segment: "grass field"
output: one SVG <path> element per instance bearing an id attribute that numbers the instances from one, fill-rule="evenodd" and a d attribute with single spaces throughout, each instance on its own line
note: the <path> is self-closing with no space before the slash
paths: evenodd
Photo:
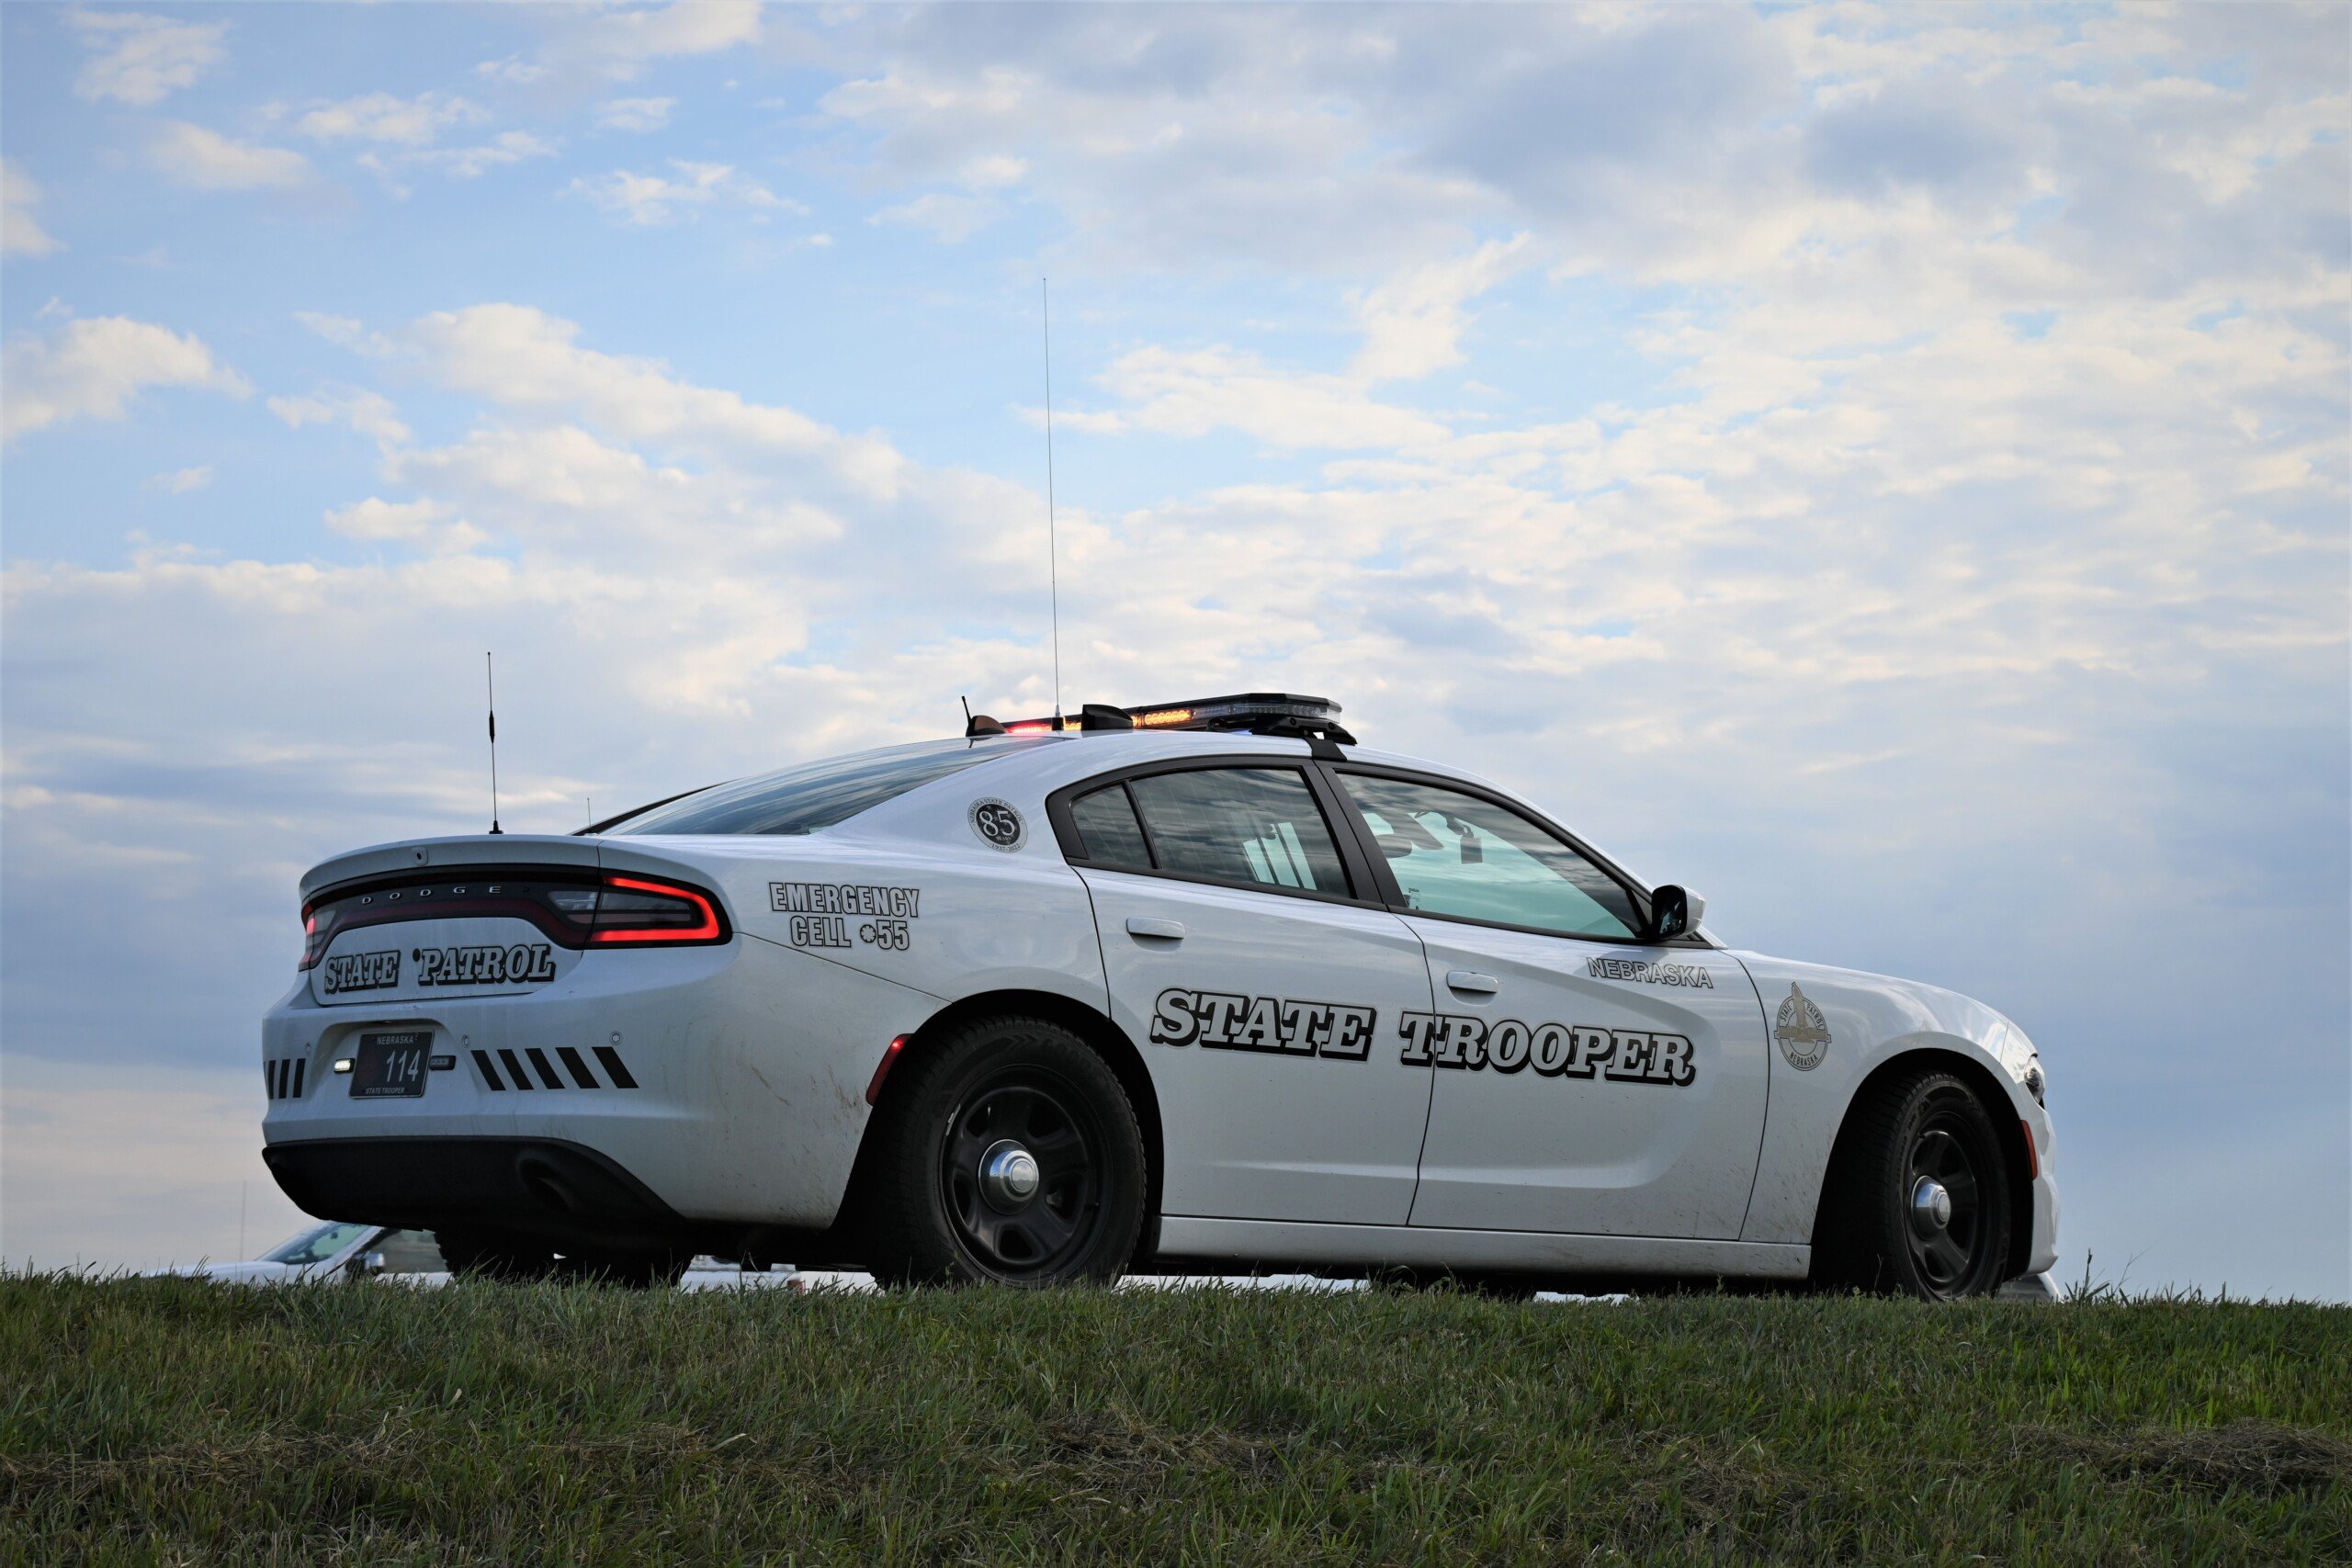
<path id="1" fill-rule="evenodd" d="M 1931 1310 L 1905 1303 L 1695 1297 L 1632 1303 L 1508 1304 L 1447 1294 L 1229 1292 L 637 1294 L 583 1286 L 235 1290 L 170 1280 L 83 1281 L 0 1279 L 0 1555 L 10 1561 L 1225 1561 L 1241 1562 L 1472 1561 L 2248 1562 L 2352 1560 L 2352 1309 L 2151 1302 Z"/>

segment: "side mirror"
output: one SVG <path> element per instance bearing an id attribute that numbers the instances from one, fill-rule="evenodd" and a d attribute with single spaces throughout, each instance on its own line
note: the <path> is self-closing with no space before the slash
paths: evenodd
<path id="1" fill-rule="evenodd" d="M 379 1251 L 372 1251 L 353 1258 L 345 1269 L 352 1277 L 363 1277 L 379 1274 L 384 1270 L 386 1260 L 385 1255 Z"/>
<path id="2" fill-rule="evenodd" d="M 1664 885 L 1652 891 L 1650 929 L 1646 934 L 1651 941 L 1667 941 L 1696 930 L 1703 919 L 1705 902 L 1702 897 L 1676 885 Z"/>

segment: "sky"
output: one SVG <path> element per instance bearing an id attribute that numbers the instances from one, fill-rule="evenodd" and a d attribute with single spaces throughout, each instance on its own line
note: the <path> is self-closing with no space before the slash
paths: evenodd
<path id="1" fill-rule="evenodd" d="M 300 873 L 343 848 L 488 825 L 481 654 L 497 650 L 503 825 L 546 832 L 724 776 L 960 729 L 961 710 L 1040 714 L 1061 699 L 1127 704 L 1257 688 L 1329 694 L 1369 744 L 1456 762 L 1516 788 L 1646 877 L 1702 889 L 1711 930 L 1735 946 L 1933 981 L 1998 1007 L 2037 1041 L 2050 1075 L 2064 1277 L 2276 1296 L 2352 1297 L 2352 675 L 2347 674 L 2352 12 L 2340 6 L 828 7 L 1 6 L 0 460 L 0 1258 L 126 1267 L 255 1250 L 298 1223 L 259 1162 L 258 1018 L 293 980 Z M 1056 558 L 1049 562 L 1041 279 L 1050 279 Z"/>

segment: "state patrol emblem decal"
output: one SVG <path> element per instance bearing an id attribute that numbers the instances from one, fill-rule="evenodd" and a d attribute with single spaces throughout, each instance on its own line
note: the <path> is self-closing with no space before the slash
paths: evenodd
<path id="1" fill-rule="evenodd" d="M 1810 1071 L 1821 1063 L 1832 1040 L 1828 1026 L 1819 1008 L 1792 982 L 1790 994 L 1778 1010 L 1773 1036 L 1789 1066 L 1800 1071 Z"/>
<path id="2" fill-rule="evenodd" d="M 976 834 L 994 848 L 1009 852 L 1017 851 L 1025 840 L 1025 829 L 1022 817 L 1014 807 L 1001 799 L 986 797 L 973 801 L 968 810 L 968 819 Z"/>

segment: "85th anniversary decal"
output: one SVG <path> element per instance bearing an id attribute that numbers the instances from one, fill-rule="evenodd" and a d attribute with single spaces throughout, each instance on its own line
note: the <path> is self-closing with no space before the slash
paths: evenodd
<path id="1" fill-rule="evenodd" d="M 1397 1021 L 1401 1064 L 1511 1074 L 1529 1067 L 1540 1076 L 1689 1087 L 1696 1078 L 1695 1049 L 1690 1038 L 1673 1033 L 1515 1021 L 1408 1010 Z M 1148 1032 L 1151 1043 L 1276 1053 L 1348 1060 L 1365 1060 L 1377 1026 L 1377 1011 L 1368 1007 L 1170 988 L 1157 996 Z"/>

